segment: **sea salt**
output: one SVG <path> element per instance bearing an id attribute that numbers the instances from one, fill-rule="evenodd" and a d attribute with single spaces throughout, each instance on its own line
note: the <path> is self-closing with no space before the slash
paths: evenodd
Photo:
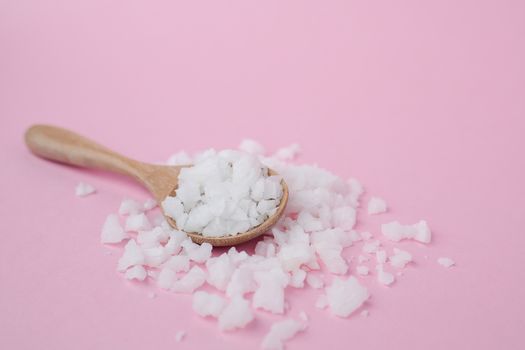
<path id="1" fill-rule="evenodd" d="M 195 266 L 190 269 L 188 273 L 178 280 L 173 283 L 170 289 L 175 292 L 182 293 L 191 293 L 195 290 L 200 287 L 205 283 L 206 279 L 206 272 L 199 267 Z"/>
<path id="2" fill-rule="evenodd" d="M 368 214 L 372 214 L 370 215 L 376 214 L 383 213 L 387 211 L 387 205 L 384 199 L 377 197 L 371 197 L 368 203 Z"/>
<path id="3" fill-rule="evenodd" d="M 417 223 L 412 225 L 403 225 L 396 221 L 391 222 L 386 224 L 382 224 L 381 229 L 383 235 L 390 240 L 395 242 L 399 241 L 403 239 L 413 239 L 420 242 L 425 243 L 429 243 L 431 240 L 431 232 L 425 220 L 422 220 Z"/>
<path id="4" fill-rule="evenodd" d="M 369 274 L 369 269 L 368 267 L 363 265 L 360 265 L 356 267 L 356 270 L 357 274 L 362 275 L 360 276 L 365 276 Z"/>
<path id="5" fill-rule="evenodd" d="M 203 317 L 210 316 L 217 318 L 222 312 L 226 305 L 226 300 L 220 296 L 202 291 L 198 291 L 193 294 L 192 305 L 194 311 L 198 314 Z"/>
<path id="6" fill-rule="evenodd" d="M 138 214 L 142 212 L 143 210 L 143 205 L 137 201 L 133 199 L 124 199 L 121 203 L 119 209 L 119 214 L 122 215 Z"/>
<path id="7" fill-rule="evenodd" d="M 135 279 L 141 281 L 142 281 L 146 278 L 147 274 L 147 273 L 144 267 L 140 265 L 135 265 L 127 270 L 125 273 L 125 277 L 130 280 Z"/>
<path id="8" fill-rule="evenodd" d="M 447 268 L 454 266 L 455 264 L 454 260 L 453 260 L 450 258 L 445 257 L 441 257 L 437 259 L 438 264 L 439 264 Z"/>
<path id="9" fill-rule="evenodd" d="M 394 255 L 389 257 L 390 264 L 392 267 L 401 268 L 405 267 L 405 265 L 412 261 L 412 255 L 409 253 L 403 250 L 397 248 L 393 248 L 394 254 Z"/>
<path id="10" fill-rule="evenodd" d="M 81 182 L 76 186 L 75 191 L 75 195 L 79 197 L 85 197 L 96 192 L 96 190 L 93 186 L 86 183 Z"/>
<path id="11" fill-rule="evenodd" d="M 185 337 L 187 333 L 186 331 L 181 330 L 176 332 L 175 337 L 176 342 L 182 342 Z"/>
<path id="12" fill-rule="evenodd" d="M 107 217 L 104 223 L 101 233 L 101 243 L 118 243 L 127 238 L 128 237 L 124 230 L 120 224 L 118 216 L 115 214 L 111 214 L 107 216 Z"/>
<path id="13" fill-rule="evenodd" d="M 270 176 L 267 169 L 254 154 L 230 150 L 225 150 L 220 152 L 210 151 L 197 158 L 192 167 L 183 168 L 179 175 L 179 183 L 175 197 L 168 197 L 161 203 L 165 213 L 175 220 L 179 228 L 187 232 L 196 232 L 208 237 L 236 235 L 247 231 L 263 222 L 274 213 L 279 204 L 283 193 L 280 176 Z"/>
<path id="14" fill-rule="evenodd" d="M 384 265 L 380 264 L 376 266 L 377 276 L 378 283 L 388 286 L 392 284 L 395 280 L 395 279 L 394 275 L 384 270 L 383 266 Z"/>
<path id="15" fill-rule="evenodd" d="M 288 319 L 274 323 L 271 327 L 270 330 L 263 340 L 261 347 L 264 350 L 280 350 L 284 348 L 284 342 L 292 338 L 299 332 L 303 331 L 307 326 L 303 323 L 299 322 L 292 319 Z"/>
<path id="16" fill-rule="evenodd" d="M 147 230 L 151 228 L 151 225 L 148 219 L 144 213 L 140 213 L 138 214 L 132 214 L 127 217 L 125 225 L 125 230 L 128 232 L 137 232 L 143 230 Z"/>
<path id="17" fill-rule="evenodd" d="M 341 317 L 347 317 L 364 303 L 368 299 L 370 295 L 366 287 L 362 286 L 355 277 L 352 276 L 345 280 L 339 278 L 335 278 L 330 286 L 326 288 L 326 294 L 331 312 L 335 315 Z"/>
<path id="18" fill-rule="evenodd" d="M 254 316 L 250 306 L 249 302 L 241 296 L 237 295 L 237 296 L 232 297 L 229 304 L 226 306 L 219 316 L 218 320 L 219 328 L 223 331 L 227 331 L 232 330 L 238 328 L 243 328 L 254 320 Z"/>

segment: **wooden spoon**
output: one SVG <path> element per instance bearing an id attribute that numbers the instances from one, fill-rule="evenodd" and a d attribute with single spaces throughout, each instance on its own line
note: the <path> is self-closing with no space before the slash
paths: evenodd
<path id="1" fill-rule="evenodd" d="M 192 165 L 178 166 L 171 166 L 148 164 L 125 157 L 73 132 L 57 127 L 46 125 L 33 125 L 25 132 L 25 143 L 34 154 L 44 158 L 62 163 L 83 167 L 100 169 L 122 174 L 131 177 L 146 187 L 151 193 L 159 204 L 168 196 L 174 196 L 178 185 L 178 176 L 181 169 Z M 198 233 L 187 233 L 195 243 L 207 242 L 215 246 L 232 246 L 248 241 L 268 231 L 278 220 L 282 215 L 288 200 L 288 186 L 282 180 L 283 194 L 276 213 L 261 224 L 244 233 L 233 236 L 213 237 L 205 237 Z M 171 226 L 177 229 L 176 223 L 171 217 L 164 215 Z M 268 174 L 275 175 L 278 173 L 270 169 Z"/>

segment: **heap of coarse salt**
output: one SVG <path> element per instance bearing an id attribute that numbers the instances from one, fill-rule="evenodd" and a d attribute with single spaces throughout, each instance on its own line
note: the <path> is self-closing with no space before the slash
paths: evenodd
<path id="1" fill-rule="evenodd" d="M 178 186 L 175 197 L 168 197 L 161 203 L 166 214 L 177 222 L 177 227 L 186 232 L 196 232 L 208 237 L 215 237 L 233 235 L 245 232 L 261 224 L 276 212 L 278 206 L 283 193 L 280 175 L 270 175 L 267 167 L 262 164 L 256 155 L 230 150 L 225 150 L 220 152 L 210 151 L 195 161 L 194 166 L 181 169 L 179 176 Z"/>
<path id="2" fill-rule="evenodd" d="M 169 197 L 162 205 L 165 213 L 175 218 L 179 227 L 207 235 L 236 234 L 267 218 L 277 206 L 280 196 L 280 178 L 268 176 L 266 169 L 271 168 L 281 175 L 289 187 L 289 201 L 282 218 L 274 228 L 253 245 L 253 254 L 233 248 L 218 253 L 207 243 L 200 245 L 193 243 L 184 231 L 175 230 L 160 216 L 155 217 L 148 211 L 155 210 L 156 202 L 152 200 L 142 203 L 132 199 L 123 200 L 118 213 L 108 216 L 101 232 L 101 243 L 117 243 L 128 240 L 116 269 L 135 281 L 154 280 L 159 288 L 176 293 L 192 293 L 192 309 L 202 317 L 215 318 L 222 332 L 247 327 L 256 317 L 258 310 L 284 316 L 290 312 L 286 297 L 291 288 L 297 289 L 308 288 L 319 291 L 315 306 L 322 309 L 328 308 L 337 317 L 350 317 L 368 301 L 371 293 L 359 280 L 368 278 L 371 255 L 375 255 L 378 284 L 391 285 L 396 278 L 383 268 L 387 263 L 396 268 L 402 268 L 413 259 L 410 253 L 395 248 L 389 257 L 380 239 L 373 239 L 372 233 L 354 231 L 363 187 L 356 179 L 344 180 L 329 172 L 316 166 L 289 163 L 299 152 L 299 145 L 282 148 L 275 156 L 263 157 L 264 148 L 253 140 L 246 140 L 240 145 L 244 152 L 208 150 L 193 158 L 183 151 L 170 158 L 169 164 L 197 164 L 181 173 L 176 197 Z M 283 349 L 285 341 L 306 328 L 307 316 L 300 313 L 301 321 L 285 318 L 272 326 L 262 344 L 263 349 Z M 425 221 L 405 227 L 397 222 L 383 225 L 381 229 L 384 236 L 394 242 L 407 238 L 429 243 L 430 231 Z M 348 276 L 350 270 L 347 249 L 355 249 L 358 266 L 354 269 L 360 277 Z M 200 290 L 205 285 L 215 289 L 216 293 Z M 176 338 L 182 340 L 184 332 L 180 332 Z"/>

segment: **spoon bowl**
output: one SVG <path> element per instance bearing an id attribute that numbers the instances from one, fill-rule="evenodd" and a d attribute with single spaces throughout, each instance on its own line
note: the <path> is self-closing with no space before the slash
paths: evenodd
<path id="1" fill-rule="evenodd" d="M 25 132 L 25 142 L 31 152 L 40 157 L 57 162 L 82 167 L 104 170 L 129 176 L 147 188 L 159 204 L 168 196 L 174 196 L 178 185 L 178 176 L 181 169 L 192 165 L 176 166 L 157 165 L 137 161 L 119 154 L 86 138 L 66 129 L 48 125 L 33 125 Z M 230 246 L 240 244 L 264 234 L 277 222 L 284 212 L 288 199 L 288 188 L 284 180 L 282 180 L 283 195 L 275 213 L 261 224 L 245 232 L 234 236 L 206 237 L 198 233 L 186 233 L 194 242 L 199 244 L 207 242 L 215 246 Z M 166 219 L 173 228 L 178 229 L 175 221 L 163 213 Z M 275 171 L 269 169 L 269 175 L 278 175 Z"/>

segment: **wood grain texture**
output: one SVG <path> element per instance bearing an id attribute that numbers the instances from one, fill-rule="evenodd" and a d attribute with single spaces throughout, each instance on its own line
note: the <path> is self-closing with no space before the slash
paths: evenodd
<path id="1" fill-rule="evenodd" d="M 25 142 L 29 149 L 36 155 L 46 159 L 66 164 L 82 167 L 99 169 L 126 175 L 136 180 L 148 189 L 159 204 L 169 195 L 174 196 L 178 185 L 178 176 L 182 168 L 191 165 L 181 166 L 169 166 L 149 164 L 130 159 L 69 130 L 49 125 L 33 125 L 25 132 Z M 246 232 L 235 236 L 215 237 L 205 237 L 198 233 L 187 233 L 195 243 L 207 242 L 215 246 L 228 246 L 240 244 L 259 236 L 268 231 L 279 219 L 282 215 L 288 200 L 288 188 L 283 179 L 283 195 L 276 213 L 260 225 Z M 176 221 L 165 215 L 168 222 L 171 226 L 177 229 Z M 275 171 L 269 169 L 270 175 L 278 175 Z"/>

